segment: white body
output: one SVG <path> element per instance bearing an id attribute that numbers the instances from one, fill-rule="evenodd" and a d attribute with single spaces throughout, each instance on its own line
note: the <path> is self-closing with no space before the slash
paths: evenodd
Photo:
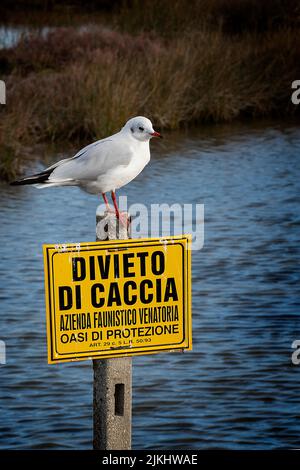
<path id="1" fill-rule="evenodd" d="M 53 186 L 77 186 L 86 191 L 93 194 L 97 194 L 115 190 L 127 184 L 131 181 L 140 173 L 150 160 L 150 153 L 149 142 L 152 135 L 160 134 L 155 132 L 149 119 L 142 117 L 137 117 L 128 121 L 121 131 L 107 138 L 95 142 L 82 149 L 74 157 L 62 160 L 48 168 L 45 172 L 49 172 L 48 179 L 39 184 L 35 187 L 42 188 Z"/>

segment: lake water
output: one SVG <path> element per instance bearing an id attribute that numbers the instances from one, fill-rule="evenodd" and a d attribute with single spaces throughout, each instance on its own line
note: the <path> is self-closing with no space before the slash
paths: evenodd
<path id="1" fill-rule="evenodd" d="M 38 33 L 43 35 L 48 33 L 52 29 L 48 27 L 40 28 L 36 28 L 23 25 L 12 26 L 2 25 L 0 23 L 0 49 L 4 48 L 8 48 L 13 46 L 23 37 L 25 37 L 33 33 Z"/>
<path id="2" fill-rule="evenodd" d="M 300 404 L 299 389 L 300 367 L 291 364 L 292 342 L 300 337 L 299 307 L 300 239 L 300 128 L 292 123 L 284 126 L 273 122 L 254 125 L 214 126 L 192 131 L 166 135 L 164 142 L 152 142 L 153 156 L 150 164 L 138 178 L 119 193 L 128 195 L 129 202 L 158 203 L 200 203 L 205 205 L 205 242 L 203 250 L 193 252 L 193 352 L 167 353 L 134 358 L 133 399 L 133 447 L 137 449 L 218 449 L 263 449 L 300 447 Z M 43 274 L 42 243 L 94 241 L 97 199 L 73 188 L 40 191 L 29 187 L 14 188 L 2 183 L 0 189 L 1 229 L 0 233 L 1 293 L 0 339 L 6 341 L 7 365 L 1 365 L 0 404 L 0 449 L 90 449 L 92 445 L 92 366 L 90 361 L 47 366 Z"/>

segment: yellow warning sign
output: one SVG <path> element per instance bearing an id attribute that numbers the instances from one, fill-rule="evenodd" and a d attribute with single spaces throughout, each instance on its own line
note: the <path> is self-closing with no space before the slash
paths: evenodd
<path id="1" fill-rule="evenodd" d="M 189 235 L 171 237 L 144 239 L 137 239 L 58 245 L 44 245 L 45 289 L 47 322 L 48 356 L 49 363 L 96 358 L 105 358 L 154 353 L 171 350 L 192 348 L 191 329 L 191 252 L 190 247 L 191 239 Z"/>

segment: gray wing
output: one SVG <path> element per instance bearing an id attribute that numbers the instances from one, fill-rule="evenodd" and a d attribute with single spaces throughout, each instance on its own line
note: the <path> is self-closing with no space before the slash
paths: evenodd
<path id="1" fill-rule="evenodd" d="M 49 178 L 49 183 L 63 181 L 76 181 L 80 182 L 85 180 L 90 181 L 97 179 L 98 176 L 104 175 L 111 170 L 119 166 L 126 166 L 130 163 L 132 156 L 132 152 L 122 139 L 117 139 L 111 138 L 98 141 L 91 144 L 81 150 L 73 157 L 69 159 L 62 160 L 55 165 L 53 165 L 53 170 Z"/>

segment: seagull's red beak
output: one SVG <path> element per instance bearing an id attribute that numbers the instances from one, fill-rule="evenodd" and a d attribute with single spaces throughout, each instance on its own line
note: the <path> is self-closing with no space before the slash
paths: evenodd
<path id="1" fill-rule="evenodd" d="M 162 138 L 162 135 L 158 132 L 155 131 L 149 135 L 153 136 L 151 137 L 157 137 Z"/>

